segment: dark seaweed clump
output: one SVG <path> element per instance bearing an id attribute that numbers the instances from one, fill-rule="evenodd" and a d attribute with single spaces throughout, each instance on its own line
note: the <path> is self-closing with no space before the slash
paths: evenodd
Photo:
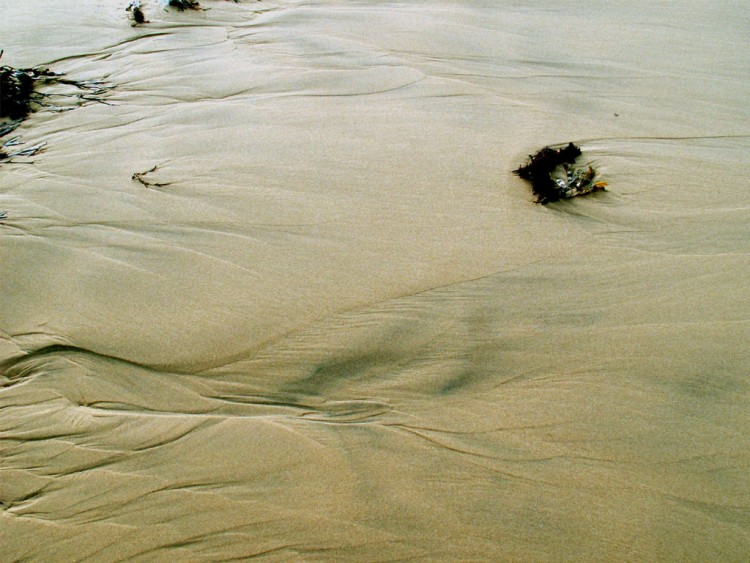
<path id="1" fill-rule="evenodd" d="M 552 177 L 553 172 L 560 166 L 573 163 L 583 153 L 579 147 L 571 142 L 566 146 L 560 149 L 545 147 L 533 155 L 529 155 L 529 162 L 513 171 L 518 176 L 531 182 L 532 190 L 537 197 L 537 202 L 544 204 L 558 200 L 563 197 L 559 186 Z"/>
<path id="2" fill-rule="evenodd" d="M 141 6 L 141 0 L 132 0 L 128 6 L 127 5 L 126 11 L 131 12 L 133 19 L 133 23 L 130 25 L 136 26 L 141 24 L 150 23 L 146 18 Z"/>
<path id="3" fill-rule="evenodd" d="M 605 189 L 606 182 L 596 181 L 597 171 L 590 165 L 583 168 L 574 168 L 573 164 L 582 153 L 579 147 L 570 142 L 567 146 L 556 150 L 547 146 L 534 155 L 529 155 L 529 162 L 514 170 L 515 174 L 531 182 L 532 190 L 537 197 L 537 202 L 544 204 L 567 198 L 588 194 Z"/>
<path id="4" fill-rule="evenodd" d="M 35 83 L 41 80 L 46 80 L 59 76 L 46 68 L 17 69 L 3 64 L 0 68 L 0 118 L 7 117 L 14 120 L 26 117 L 31 111 L 35 96 L 34 91 Z M 0 51 L 0 58 L 3 52 Z"/>
<path id="5" fill-rule="evenodd" d="M 202 8 L 197 0 L 169 0 L 168 5 L 176 8 L 181 11 L 183 11 L 186 9 L 201 10 Z"/>
<path id="6" fill-rule="evenodd" d="M 0 68 L 0 118 L 9 118 L 13 120 L 21 120 L 25 118 L 33 111 L 41 107 L 54 111 L 64 111 L 71 108 L 62 108 L 55 105 L 51 100 L 55 97 L 65 97 L 77 99 L 80 105 L 88 101 L 92 101 L 107 104 L 100 96 L 108 91 L 111 87 L 98 80 L 79 81 L 65 78 L 63 73 L 58 73 L 46 68 L 40 67 L 17 69 L 3 64 Z M 37 91 L 36 87 L 38 83 L 70 85 L 76 89 L 73 93 L 67 93 L 49 94 Z M 4 51 L 0 50 L 0 59 Z"/>
<path id="7" fill-rule="evenodd" d="M 79 81 L 65 78 L 63 74 L 40 67 L 18 69 L 4 64 L 0 68 L 0 119 L 9 119 L 0 123 L 0 140 L 15 130 L 28 115 L 41 107 L 54 112 L 66 111 L 92 101 L 109 105 L 100 97 L 113 87 L 98 80 Z M 47 142 L 40 143 L 32 147 L 18 148 L 22 144 L 18 137 L 0 141 L 0 162 L 9 162 L 13 156 L 31 156 L 42 151 Z M 38 84 L 60 84 L 72 87 L 55 93 L 46 93 L 37 89 Z M 56 105 L 57 100 L 74 99 L 74 104 Z M 4 51 L 0 50 L 0 59 Z"/>

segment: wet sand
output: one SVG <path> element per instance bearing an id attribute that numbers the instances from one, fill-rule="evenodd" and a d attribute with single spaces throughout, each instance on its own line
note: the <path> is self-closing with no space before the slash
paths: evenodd
<path id="1" fill-rule="evenodd" d="M 48 142 L 45 153 L 0 165 L 0 287 L 0 559 L 10 561 L 218 561 L 259 557 L 271 561 L 502 560 L 551 561 L 744 561 L 750 552 L 750 220 L 750 57 L 744 48 L 750 27 L 743 2 L 692 0 L 676 6 L 592 1 L 340 2 L 334 0 L 238 2 L 203 0 L 207 12 L 162 10 L 155 1 L 143 2 L 150 24 L 130 28 L 123 0 L 38 1 L 0 5 L 5 65 L 47 65 L 78 80 L 101 79 L 115 86 L 105 99 L 64 113 L 36 112 L 16 132 L 26 144 Z M 528 186 L 510 172 L 543 145 L 575 141 L 609 184 L 607 191 L 545 206 L 535 204 Z M 131 178 L 154 167 L 147 186 Z"/>

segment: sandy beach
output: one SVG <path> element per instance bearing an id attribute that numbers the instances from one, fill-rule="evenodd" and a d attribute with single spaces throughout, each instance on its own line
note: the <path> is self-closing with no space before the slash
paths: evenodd
<path id="1" fill-rule="evenodd" d="M 132 27 L 126 0 L 0 0 L 2 65 L 43 67 L 108 88 L 99 101 L 52 95 L 68 112 L 39 108 L 13 132 L 24 147 L 46 142 L 43 153 L 0 161 L 0 322 L 0 561 L 633 561 L 747 561 L 750 554 L 750 137 L 750 18 L 744 1 L 626 2 L 551 0 L 380 1 L 303 0 L 201 0 L 204 11 L 167 9 L 155 0 L 141 2 L 149 23 Z M 535 150 L 573 141 L 608 184 L 606 191 L 545 205 L 536 204 L 528 183 L 511 173 Z"/>

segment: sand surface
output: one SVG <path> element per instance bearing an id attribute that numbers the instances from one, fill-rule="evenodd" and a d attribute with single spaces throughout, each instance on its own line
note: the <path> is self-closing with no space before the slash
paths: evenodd
<path id="1" fill-rule="evenodd" d="M 554 0 L 362 1 L 203 0 L 206 12 L 163 11 L 155 0 L 143 1 L 150 25 L 130 27 L 123 0 L 0 0 L 3 65 L 47 65 L 78 80 L 101 79 L 114 86 L 104 101 L 61 113 L 37 111 L 16 132 L 26 144 L 47 142 L 47 152 L 0 166 L 0 286 L 0 561 L 222 561 L 260 556 L 269 561 L 511 560 L 544 561 L 746 561 L 750 552 L 750 77 L 750 17 L 742 1 L 626 2 Z M 609 184 L 608 191 L 546 206 L 535 205 L 528 186 L 510 171 L 545 144 L 576 141 Z M 147 187 L 130 177 L 155 167 Z"/>

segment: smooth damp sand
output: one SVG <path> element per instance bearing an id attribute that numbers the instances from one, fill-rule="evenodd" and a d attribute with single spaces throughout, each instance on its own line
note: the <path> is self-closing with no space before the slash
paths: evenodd
<path id="1" fill-rule="evenodd" d="M 750 195 L 750 59 L 745 48 L 750 22 L 743 2 L 692 0 L 673 7 L 649 2 L 468 0 L 464 2 L 202 1 L 208 12 L 162 10 L 154 0 L 142 3 L 150 24 L 130 28 L 123 0 L 37 1 L 1 3 L 3 65 L 47 65 L 78 80 L 101 79 L 114 86 L 104 100 L 62 113 L 37 111 L 15 132 L 25 144 L 48 142 L 45 153 L 0 164 L 0 292 L 0 559 L 10 561 L 218 561 L 259 557 L 272 561 L 541 561 L 745 561 L 750 551 Z M 607 191 L 546 206 L 534 204 L 529 187 L 510 172 L 543 145 L 575 141 L 609 184 Z M 145 185 L 131 178 L 156 166 Z"/>

